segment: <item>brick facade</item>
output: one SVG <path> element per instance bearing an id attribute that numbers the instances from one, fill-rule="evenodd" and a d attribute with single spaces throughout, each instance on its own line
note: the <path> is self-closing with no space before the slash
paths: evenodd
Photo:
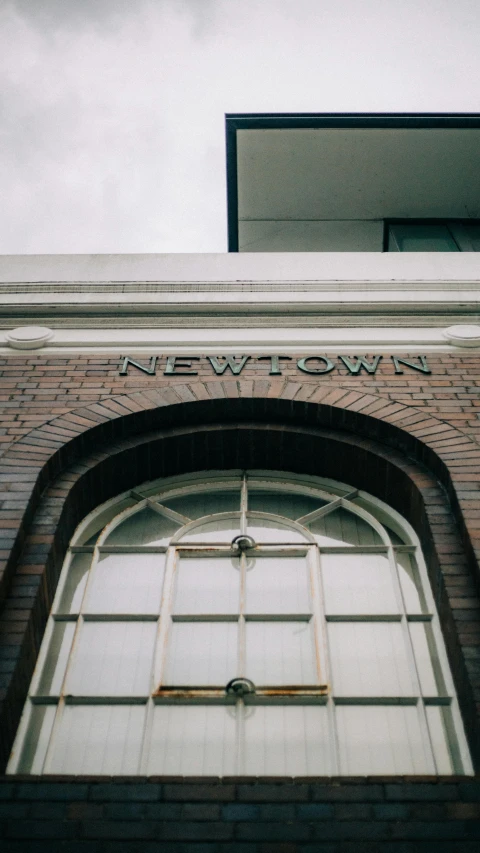
<path id="1" fill-rule="evenodd" d="M 156 376 L 130 367 L 127 375 L 120 375 L 121 359 L 115 356 L 81 355 L 56 359 L 38 354 L 3 358 L 1 398 L 4 415 L 0 436 L 3 453 L 0 461 L 2 540 L 0 546 L 2 601 L 0 667 L 2 762 L 6 761 L 29 683 L 66 548 L 76 525 L 92 508 L 121 491 L 151 478 L 210 468 L 272 468 L 328 476 L 362 488 L 389 503 L 412 523 L 422 542 L 471 746 L 478 762 L 480 738 L 480 620 L 478 559 L 480 555 L 479 356 L 428 354 L 429 375 L 407 368 L 399 375 L 390 357 L 384 356 L 374 374 L 353 375 L 334 355 L 335 370 L 321 376 L 299 372 L 295 360 L 282 362 L 282 375 L 270 376 L 270 361 L 251 358 L 237 377 L 228 370 L 218 377 L 206 358 L 194 363 L 195 375 L 164 375 L 165 358 L 159 358 Z M 198 840 L 197 853 L 294 851 L 393 850 L 472 850 L 478 826 L 478 784 L 468 780 L 364 782 L 356 787 L 346 781 L 287 782 L 266 788 L 254 783 L 198 783 L 203 799 L 216 807 L 201 813 L 188 800 L 189 784 L 160 787 L 157 781 L 120 788 L 118 782 L 81 782 L 45 788 L 45 781 L 7 781 L 1 789 L 13 797 L 5 830 L 9 850 L 42 850 L 55 839 L 58 849 L 94 851 L 119 837 L 111 802 L 122 789 L 132 814 L 123 838 L 131 840 L 113 849 L 181 851 L 184 838 Z M 154 814 L 148 798 L 135 810 L 135 790 L 150 791 L 158 811 Z M 162 796 L 172 803 L 183 796 L 185 805 L 161 817 Z M 54 791 L 70 791 L 68 807 L 53 796 Z M 250 805 L 253 822 L 242 816 L 241 804 Z M 194 835 L 176 836 L 173 822 Z M 278 815 L 278 796 L 285 798 L 284 813 Z M 149 357 L 131 355 L 147 366 Z M 21 840 L 30 825 L 29 844 Z"/>

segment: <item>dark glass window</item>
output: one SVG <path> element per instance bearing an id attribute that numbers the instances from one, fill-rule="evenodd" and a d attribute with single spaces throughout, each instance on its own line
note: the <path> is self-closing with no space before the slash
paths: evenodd
<path id="1" fill-rule="evenodd" d="M 387 220 L 385 226 L 385 236 L 384 247 L 386 251 L 417 252 L 443 252 L 480 251 L 480 224 L 476 221 L 448 220 L 429 220 L 391 221 Z"/>

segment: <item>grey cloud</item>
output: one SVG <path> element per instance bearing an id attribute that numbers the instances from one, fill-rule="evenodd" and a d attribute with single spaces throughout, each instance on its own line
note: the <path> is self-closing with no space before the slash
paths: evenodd
<path id="1" fill-rule="evenodd" d="M 59 28 L 114 27 L 139 14 L 145 6 L 154 4 L 158 10 L 175 14 L 187 13 L 193 17 L 200 33 L 211 24 L 215 16 L 216 0 L 11 0 L 11 6 L 25 19 L 44 32 L 48 29 L 52 32 Z"/>
<path id="2" fill-rule="evenodd" d="M 449 0 L 437 0 L 434 16 L 430 0 L 407 0 L 397 5 L 375 0 L 225 0 L 5 0 L 0 5 L 0 115 L 2 207 L 0 211 L 0 252 L 224 251 L 226 246 L 224 112 L 478 110 L 480 4 L 458 0 L 453 11 Z"/>

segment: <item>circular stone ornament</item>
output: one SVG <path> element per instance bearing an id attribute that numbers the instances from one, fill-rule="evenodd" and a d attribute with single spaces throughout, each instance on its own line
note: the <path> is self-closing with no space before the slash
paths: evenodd
<path id="1" fill-rule="evenodd" d="M 480 325 L 470 324 L 468 325 L 456 325 L 446 328 L 443 332 L 443 336 L 453 345 L 461 347 L 480 347 Z"/>
<path id="2" fill-rule="evenodd" d="M 9 346 L 15 349 L 38 349 L 43 347 L 54 337 L 54 333 L 49 327 L 35 326 L 23 326 L 15 329 L 6 334 L 6 340 Z"/>

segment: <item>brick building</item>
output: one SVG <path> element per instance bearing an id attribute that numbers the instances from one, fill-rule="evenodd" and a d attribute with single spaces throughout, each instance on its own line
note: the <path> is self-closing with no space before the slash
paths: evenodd
<path id="1" fill-rule="evenodd" d="M 478 848 L 480 732 L 479 522 L 479 285 L 480 209 L 478 152 L 479 116 L 231 116 L 227 121 L 230 253 L 223 255 L 28 256 L 0 258 L 2 398 L 1 748 L 0 825 L 6 851 L 179 851 L 257 853 L 311 851 L 472 851 Z"/>

